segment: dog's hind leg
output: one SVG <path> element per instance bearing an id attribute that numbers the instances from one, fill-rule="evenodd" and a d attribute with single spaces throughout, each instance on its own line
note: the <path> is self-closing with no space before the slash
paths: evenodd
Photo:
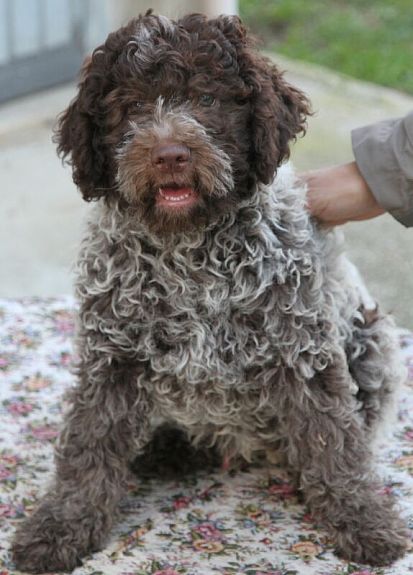
<path id="1" fill-rule="evenodd" d="M 148 438 L 147 424 L 149 407 L 144 388 L 139 386 L 139 374 L 135 368 L 119 363 L 102 353 L 100 357 L 96 357 L 83 367 L 79 385 L 73 393 L 72 404 L 56 452 L 56 474 L 53 484 L 35 512 L 17 529 L 12 547 L 12 555 L 18 570 L 35 573 L 74 570 L 83 556 L 102 547 L 114 521 L 119 500 L 123 493 L 128 472 L 128 465 L 138 450 L 143 448 Z"/>
<path id="2" fill-rule="evenodd" d="M 351 337 L 346 346 L 346 353 L 350 372 L 358 388 L 357 397 L 360 403 L 361 413 L 368 430 L 373 434 L 384 427 L 383 423 L 390 422 L 395 410 L 398 389 L 403 381 L 405 374 L 403 363 L 399 350 L 398 338 L 393 320 L 388 316 L 381 315 L 378 309 L 368 309 L 361 307 L 353 321 Z"/>
<path id="3" fill-rule="evenodd" d="M 402 556 L 407 547 L 408 530 L 399 516 L 390 497 L 379 494 L 380 485 L 373 471 L 370 441 L 365 425 L 357 408 L 357 400 L 352 394 L 350 377 L 344 355 L 339 350 L 333 363 L 317 374 L 309 381 L 299 380 L 294 372 L 277 391 L 277 400 L 282 416 L 279 421 L 285 444 L 284 449 L 288 464 L 293 471 L 300 474 L 300 487 L 314 517 L 320 520 L 332 538 L 339 554 L 347 560 L 375 565 L 386 565 Z"/>

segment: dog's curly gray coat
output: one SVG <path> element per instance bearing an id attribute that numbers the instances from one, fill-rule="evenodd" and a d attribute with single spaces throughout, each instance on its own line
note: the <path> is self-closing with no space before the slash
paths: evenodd
<path id="1" fill-rule="evenodd" d="M 158 98 L 152 116 L 147 114 L 143 128 L 132 121 L 116 146 L 118 197 L 95 205 L 79 257 L 77 290 L 81 305 L 78 340 L 79 378 L 56 453 L 57 477 L 37 511 L 20 526 L 12 548 L 18 568 L 36 572 L 73 568 L 84 555 L 103 546 L 112 525 L 132 460 L 145 449 L 161 421 L 183 428 L 193 444 L 215 446 L 226 462 L 240 456 L 249 460 L 255 453 L 273 452 L 284 461 L 315 518 L 323 522 L 341 555 L 354 561 L 385 565 L 400 556 L 406 547 L 405 528 L 389 498 L 378 494 L 379 485 L 372 463 L 372 441 L 384 420 L 402 376 L 393 321 L 364 306 L 362 288 L 351 280 L 351 266 L 341 252 L 335 235 L 316 229 L 305 210 L 305 192 L 288 167 L 280 169 L 272 184 L 254 183 L 251 191 L 201 225 L 162 234 L 156 226 L 145 221 L 141 208 L 133 205 L 135 161 L 129 146 L 154 124 L 177 122 L 178 129 L 194 130 L 200 144 L 200 164 L 208 149 L 209 159 L 202 169 L 205 182 L 217 170 L 212 181 L 220 181 L 218 199 L 237 184 L 229 155 L 219 148 L 198 121 L 189 120 L 188 106 L 168 107 Z M 146 16 L 152 26 L 156 17 Z"/>

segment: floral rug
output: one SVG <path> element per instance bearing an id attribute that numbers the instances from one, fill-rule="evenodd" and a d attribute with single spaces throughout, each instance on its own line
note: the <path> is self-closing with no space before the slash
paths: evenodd
<path id="1" fill-rule="evenodd" d="M 269 465 L 235 473 L 225 472 L 193 475 L 180 481 L 147 480 L 131 485 L 129 493 L 122 503 L 122 519 L 105 549 L 87 558 L 82 566 L 74 571 L 75 575 L 340 575 L 406 575 L 413 572 L 413 552 L 388 569 L 372 569 L 340 561 L 334 554 L 327 533 L 317 528 L 300 503 L 281 468 Z M 19 521 L 31 511 L 51 475 L 53 443 L 58 433 L 64 394 L 73 381 L 68 368 L 70 363 L 74 304 L 71 298 L 0 301 L 0 575 L 17 574 L 8 555 L 10 537 Z M 395 495 L 404 515 L 413 527 L 413 336 L 404 332 L 401 342 L 410 377 L 400 402 L 399 419 L 393 439 L 380 449 L 380 466 L 387 490 Z"/>

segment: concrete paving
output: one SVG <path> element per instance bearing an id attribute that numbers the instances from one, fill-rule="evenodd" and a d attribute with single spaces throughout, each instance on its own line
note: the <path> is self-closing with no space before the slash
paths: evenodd
<path id="1" fill-rule="evenodd" d="M 0 297 L 47 296 L 70 293 L 72 289 L 71 264 L 74 258 L 81 233 L 82 222 L 89 208 L 80 198 L 71 181 L 70 170 L 61 166 L 51 141 L 52 127 L 55 117 L 67 105 L 74 93 L 74 85 L 68 85 L 0 106 L 0 183 L 2 192 L 0 198 Z M 413 108 L 413 99 L 400 93 L 355 81 L 320 68 L 284 59 L 277 56 L 276 60 L 287 70 L 290 80 L 310 94 L 316 114 L 310 119 L 308 135 L 294 147 L 293 160 L 299 170 L 351 160 L 350 130 L 355 127 L 384 118 L 401 115 Z M 383 303 L 383 307 L 394 312 L 401 325 L 413 328 L 413 229 L 407 230 L 386 215 L 373 221 L 346 225 L 345 230 L 349 252 L 363 273 L 374 295 Z"/>

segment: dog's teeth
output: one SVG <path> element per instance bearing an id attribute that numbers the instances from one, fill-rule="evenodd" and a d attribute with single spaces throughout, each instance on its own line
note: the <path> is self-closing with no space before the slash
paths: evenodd
<path id="1" fill-rule="evenodd" d="M 165 190 L 161 188 L 159 188 L 159 195 L 163 198 L 170 202 L 178 202 L 178 203 L 184 200 L 189 198 L 192 194 L 190 192 L 186 192 L 180 195 L 176 195 L 165 192 Z"/>

